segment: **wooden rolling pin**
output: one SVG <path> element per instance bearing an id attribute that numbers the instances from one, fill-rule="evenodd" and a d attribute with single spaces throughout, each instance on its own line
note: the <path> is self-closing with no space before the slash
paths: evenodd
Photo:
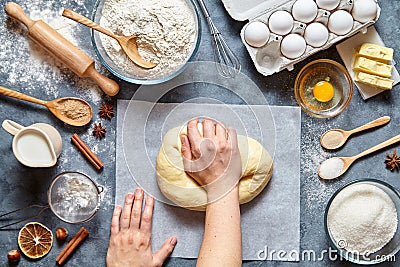
<path id="1" fill-rule="evenodd" d="M 117 94 L 119 90 L 118 84 L 114 81 L 102 75 L 95 69 L 94 60 L 92 59 L 82 51 L 71 43 L 55 30 L 41 20 L 34 21 L 26 15 L 20 6 L 14 2 L 10 2 L 5 5 L 5 12 L 11 17 L 26 25 L 29 31 L 29 35 L 33 40 L 52 54 L 71 69 L 76 74 L 80 77 L 89 77 L 96 81 L 97 83 L 107 95 L 113 96 Z"/>

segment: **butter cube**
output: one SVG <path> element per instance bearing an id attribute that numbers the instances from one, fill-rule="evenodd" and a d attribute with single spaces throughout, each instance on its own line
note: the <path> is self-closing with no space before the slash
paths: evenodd
<path id="1" fill-rule="evenodd" d="M 361 45 L 361 46 L 358 53 L 360 55 L 368 58 L 382 61 L 387 63 L 393 59 L 393 49 L 374 44 L 366 43 L 365 43 Z"/>
<path id="2" fill-rule="evenodd" d="M 382 76 L 383 77 L 390 78 L 392 73 L 392 66 L 378 61 L 376 61 L 363 57 L 359 56 L 361 57 L 357 57 L 355 61 L 353 66 L 353 70 L 360 72 L 365 72 L 374 75 Z"/>
<path id="3" fill-rule="evenodd" d="M 355 81 L 386 90 L 391 90 L 393 86 L 394 81 L 390 79 L 362 72 L 357 72 L 359 73 L 355 73 Z"/>

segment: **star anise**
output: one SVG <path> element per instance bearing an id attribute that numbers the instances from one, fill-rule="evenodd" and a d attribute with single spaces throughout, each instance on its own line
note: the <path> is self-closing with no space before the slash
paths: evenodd
<path id="1" fill-rule="evenodd" d="M 385 160 L 386 166 L 392 171 L 394 171 L 396 169 L 400 170 L 400 156 L 397 156 L 396 151 L 395 149 L 393 155 L 389 154 L 388 154 L 386 159 Z"/>
<path id="2" fill-rule="evenodd" d="M 96 138 L 100 138 L 101 139 L 105 137 L 106 132 L 106 128 L 104 127 L 102 127 L 101 123 L 97 124 L 95 122 L 94 127 L 93 134 Z"/>
<path id="3" fill-rule="evenodd" d="M 103 118 L 112 119 L 110 118 L 114 117 L 114 113 L 113 106 L 108 103 L 103 103 L 99 109 L 99 116 Z"/>

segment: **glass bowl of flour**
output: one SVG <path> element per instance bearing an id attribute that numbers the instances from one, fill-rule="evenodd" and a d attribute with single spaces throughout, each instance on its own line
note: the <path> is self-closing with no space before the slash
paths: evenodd
<path id="1" fill-rule="evenodd" d="M 111 73 L 128 82 L 139 84 L 155 84 L 167 81 L 175 77 L 183 71 L 188 61 L 192 59 L 197 51 L 200 42 L 201 30 L 199 14 L 195 5 L 191 0 L 171 0 L 167 1 L 147 0 L 97 0 L 92 17 L 93 21 L 117 35 L 130 36 L 136 34 L 139 53 L 143 59 L 158 64 L 152 69 L 144 69 L 134 64 L 126 55 L 116 40 L 92 29 L 92 41 L 95 51 L 101 62 Z"/>
<path id="2" fill-rule="evenodd" d="M 380 180 L 368 179 L 351 182 L 340 189 L 332 196 L 327 205 L 325 213 L 325 230 L 331 247 L 343 258 L 351 262 L 359 264 L 368 265 L 375 264 L 386 261 L 395 261 L 395 255 L 400 249 L 400 227 L 398 221 L 400 217 L 400 193 L 390 185 Z"/>

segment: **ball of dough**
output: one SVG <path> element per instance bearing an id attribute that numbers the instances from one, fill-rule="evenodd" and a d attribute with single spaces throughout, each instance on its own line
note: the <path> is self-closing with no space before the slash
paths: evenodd
<path id="1" fill-rule="evenodd" d="M 184 172 L 183 159 L 181 152 L 181 147 L 180 134 L 187 134 L 187 127 L 177 127 L 168 131 L 164 137 L 162 144 L 157 157 L 156 168 L 158 185 L 163 195 L 179 206 L 189 209 L 204 211 L 207 203 L 207 195 L 205 190 L 192 178 Z M 245 136 L 238 135 L 238 145 L 241 156 L 242 166 L 242 176 L 239 182 L 239 200 L 240 204 L 248 202 L 255 198 L 265 187 L 268 183 L 272 175 L 273 165 L 273 161 L 270 155 L 267 151 L 260 143 L 253 139 Z"/>

